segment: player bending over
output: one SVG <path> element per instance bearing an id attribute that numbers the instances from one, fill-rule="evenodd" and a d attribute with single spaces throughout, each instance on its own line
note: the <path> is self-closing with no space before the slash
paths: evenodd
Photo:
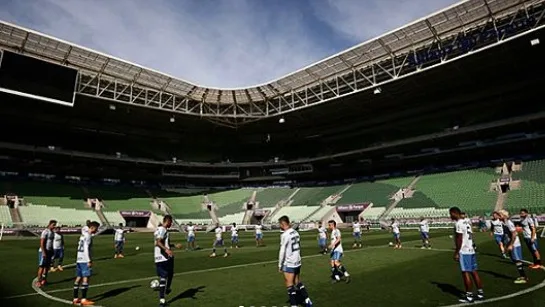
<path id="1" fill-rule="evenodd" d="M 189 222 L 188 226 L 186 227 L 187 235 L 187 239 L 188 245 L 187 249 L 190 250 L 195 250 L 195 226 L 191 223 L 193 222 Z"/>
<path id="2" fill-rule="evenodd" d="M 53 230 L 56 226 L 57 222 L 56 220 L 50 220 L 47 228 L 42 231 L 41 235 L 39 253 L 39 267 L 37 275 L 37 281 L 36 286 L 41 287 L 45 285 L 47 281 L 47 275 L 49 270 L 51 266 L 51 261 L 53 257 L 53 247 L 54 235 Z"/>
<path id="3" fill-rule="evenodd" d="M 291 228 L 289 219 L 287 216 L 283 216 L 278 220 L 282 231 L 279 255 L 279 272 L 283 273 L 291 307 L 299 306 L 298 295 L 303 299 L 306 307 L 311 307 L 313 306 L 312 302 L 304 285 L 300 279 L 301 266 L 300 241 L 300 237 L 297 231 Z"/>
<path id="4" fill-rule="evenodd" d="M 394 248 L 396 249 L 400 249 L 402 246 L 400 238 L 400 232 L 399 223 L 394 219 L 396 218 L 392 218 L 390 227 L 392 230 L 393 235 L 395 243 Z"/>
<path id="5" fill-rule="evenodd" d="M 509 213 L 505 210 L 499 210 L 498 215 L 504 224 L 507 228 L 510 234 L 510 241 L 508 245 L 507 244 L 507 249 L 510 253 L 511 259 L 516 265 L 519 276 L 513 283 L 520 284 L 525 284 L 528 280 L 526 274 L 524 270 L 522 253 L 522 249 L 519 237 L 515 226 L 513 222 L 509 218 Z"/>
<path id="6" fill-rule="evenodd" d="M 238 244 L 239 240 L 238 233 L 238 229 L 236 223 L 233 223 L 231 229 L 231 250 L 233 247 L 238 248 L 239 248 Z"/>
<path id="7" fill-rule="evenodd" d="M 359 222 L 357 221 L 355 222 L 354 222 L 352 226 L 353 230 L 353 234 L 354 240 L 353 248 L 361 248 L 362 246 L 362 239 L 361 226 Z"/>
<path id="8" fill-rule="evenodd" d="M 424 249 L 426 248 L 431 249 L 431 246 L 429 232 L 429 224 L 428 220 L 423 217 L 422 217 L 420 222 L 419 225 L 420 233 L 423 244 L 421 248 Z"/>
<path id="9" fill-rule="evenodd" d="M 215 235 L 215 239 L 213 245 L 213 253 L 209 256 L 212 257 L 216 257 L 216 248 L 219 247 L 223 247 L 224 251 L 224 257 L 228 257 L 227 247 L 224 245 L 223 236 L 223 231 L 222 227 L 218 224 L 216 224 Z"/>
<path id="10" fill-rule="evenodd" d="M 56 270 L 61 271 L 63 271 L 63 266 L 62 268 L 64 256 L 64 238 L 62 234 L 60 232 L 60 227 L 57 226 L 54 230 L 53 253 L 53 258 L 51 261 L 51 266 L 50 270 L 51 272 L 55 272 Z"/>
<path id="11" fill-rule="evenodd" d="M 477 299 L 484 299 L 484 294 L 481 280 L 478 274 L 477 269 L 478 269 L 475 251 L 473 241 L 473 236 L 471 224 L 467 219 L 462 217 L 462 211 L 457 207 L 451 207 L 449 211 L 451 219 L 455 221 L 455 243 L 456 249 L 454 255 L 454 260 L 459 262 L 466 293 L 459 301 L 466 303 L 472 303 L 475 299 L 472 290 L 472 277 L 477 289 Z"/>
<path id="12" fill-rule="evenodd" d="M 330 230 L 331 230 L 331 243 L 329 248 L 331 249 L 331 269 L 332 273 L 331 277 L 333 283 L 339 282 L 343 276 L 345 279 L 346 283 L 350 283 L 350 276 L 346 269 L 342 264 L 341 261 L 343 254 L 343 249 L 341 239 L 341 234 L 340 230 L 336 228 L 336 223 L 333 219 L 327 222 Z"/>
<path id="13" fill-rule="evenodd" d="M 520 212 L 521 221 L 522 229 L 524 240 L 528 248 L 532 254 L 533 260 L 533 265 L 530 266 L 530 268 L 535 269 L 539 269 L 542 267 L 540 254 L 538 249 L 538 245 L 536 229 L 534 220 L 528 215 L 528 209 L 521 209 Z"/>
<path id="14" fill-rule="evenodd" d="M 320 253 L 325 254 L 323 255 L 327 254 L 327 231 L 325 227 L 323 226 L 321 222 L 319 223 L 318 234 L 318 242 L 320 250 Z"/>
<path id="15" fill-rule="evenodd" d="M 264 245 L 263 238 L 263 231 L 262 229 L 263 227 L 260 221 L 255 227 L 255 235 L 256 245 L 257 247 L 262 246 Z"/>
<path id="16" fill-rule="evenodd" d="M 501 253 L 504 258 L 508 258 L 507 257 L 505 249 L 505 243 L 504 222 L 502 221 L 502 217 L 500 213 L 498 212 L 494 212 L 493 214 L 493 218 L 491 222 L 491 229 L 490 227 L 491 234 L 494 238 L 499 248 Z"/>
<path id="17" fill-rule="evenodd" d="M 114 233 L 114 247 L 115 251 L 114 258 L 124 258 L 123 252 L 124 248 L 125 240 L 125 232 L 123 228 L 123 225 L 124 224 L 120 223 Z"/>
<path id="18" fill-rule="evenodd" d="M 165 296 L 171 293 L 171 288 L 174 272 L 174 255 L 171 249 L 168 230 L 172 225 L 172 216 L 168 215 L 164 215 L 162 224 L 157 229 L 154 234 L 155 242 L 154 253 L 157 276 L 159 277 L 159 306 L 162 307 L 166 306 L 166 301 Z"/>
<path id="19" fill-rule="evenodd" d="M 92 275 L 92 246 L 93 234 L 95 234 L 100 225 L 98 222 L 94 221 L 88 224 L 87 232 L 80 236 L 77 250 L 76 273 L 76 277 L 73 288 L 73 305 L 81 305 L 85 306 L 94 304 L 95 303 L 87 298 L 89 283 L 89 279 Z M 81 288 L 81 297 L 80 299 L 79 292 Z"/>

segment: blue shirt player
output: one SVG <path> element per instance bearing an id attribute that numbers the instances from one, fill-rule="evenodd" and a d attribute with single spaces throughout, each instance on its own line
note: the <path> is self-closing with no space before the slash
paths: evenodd
<path id="1" fill-rule="evenodd" d="M 213 245 L 213 253 L 209 256 L 212 258 L 216 257 L 216 248 L 221 247 L 223 247 L 224 251 L 224 257 L 228 257 L 227 247 L 224 245 L 223 236 L 223 231 L 222 227 L 218 224 L 216 224 L 215 233 L 215 239 Z"/>
<path id="2" fill-rule="evenodd" d="M 464 285 L 466 293 L 460 300 L 460 302 L 471 303 L 475 300 L 472 290 L 473 289 L 472 278 L 477 290 L 476 299 L 484 299 L 483 287 L 477 269 L 478 269 L 476 255 L 474 247 L 472 227 L 471 222 L 467 219 L 462 217 L 462 211 L 457 207 L 452 207 L 449 210 L 450 218 L 455 221 L 455 247 L 454 260 L 459 263 L 463 278 Z"/>
<path id="3" fill-rule="evenodd" d="M 73 304 L 85 306 L 94 305 L 93 301 L 87 299 L 87 294 L 89 287 L 89 279 L 92 274 L 92 245 L 93 235 L 98 229 L 100 225 L 98 222 L 94 221 L 89 223 L 87 232 L 81 234 L 78 244 L 76 267 L 76 277 L 73 288 Z M 79 290 L 81 290 L 81 298 L 79 295 Z"/>
<path id="4" fill-rule="evenodd" d="M 283 233 L 281 233 L 278 269 L 284 275 L 284 279 L 291 307 L 299 306 L 300 303 L 298 297 L 302 298 L 305 302 L 301 302 L 307 307 L 312 307 L 313 305 L 310 299 L 307 291 L 305 285 L 301 282 L 300 277 L 301 268 L 300 239 L 299 233 L 295 230 L 291 228 L 289 218 L 286 216 L 282 216 L 279 220 L 279 225 Z"/>
<path id="5" fill-rule="evenodd" d="M 166 306 L 166 301 L 165 296 L 171 293 L 171 285 L 174 273 L 174 255 L 171 249 L 168 230 L 171 226 L 173 220 L 171 215 L 164 215 L 163 222 L 157 229 L 154 234 L 155 243 L 154 252 L 155 262 L 157 275 L 159 278 L 159 306 L 162 307 Z"/>
<path id="6" fill-rule="evenodd" d="M 347 284 L 350 282 L 350 276 L 346 269 L 341 262 L 343 254 L 343 248 L 341 238 L 341 234 L 340 230 L 336 228 L 336 223 L 333 219 L 327 222 L 330 230 L 331 230 L 331 243 L 329 247 L 331 251 L 331 256 L 330 260 L 331 268 L 332 275 L 331 276 L 333 284 L 339 281 L 344 277 Z"/>

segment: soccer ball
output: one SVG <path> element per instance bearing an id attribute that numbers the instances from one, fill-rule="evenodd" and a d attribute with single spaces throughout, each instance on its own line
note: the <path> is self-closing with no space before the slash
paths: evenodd
<path id="1" fill-rule="evenodd" d="M 150 288 L 155 289 L 159 287 L 159 285 L 160 285 L 158 280 L 152 280 L 150 283 Z"/>
<path id="2" fill-rule="evenodd" d="M 393 246 L 393 242 L 389 242 L 389 246 Z"/>
<path id="3" fill-rule="evenodd" d="M 136 251 L 139 251 L 140 249 L 139 245 L 138 247 L 137 245 L 135 248 Z"/>

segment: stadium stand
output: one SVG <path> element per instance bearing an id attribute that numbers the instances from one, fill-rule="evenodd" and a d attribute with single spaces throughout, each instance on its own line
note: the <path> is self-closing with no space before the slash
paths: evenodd
<path id="1" fill-rule="evenodd" d="M 202 204 L 204 199 L 202 195 L 194 195 L 196 196 L 176 197 L 171 197 L 163 198 L 161 199 L 170 206 L 172 214 L 176 216 L 191 216 L 193 215 L 198 216 L 202 216 L 202 212 L 208 214 L 207 212 L 202 210 Z"/>
<path id="2" fill-rule="evenodd" d="M 8 206 L 0 206 L 0 223 L 1 223 L 8 227 L 12 227 L 13 225 L 11 215 Z"/>
<path id="3" fill-rule="evenodd" d="M 374 207 L 369 207 L 364 210 L 361 216 L 362 217 L 366 220 L 367 220 L 371 221 L 376 220 L 383 214 L 386 209 L 385 207 L 376 207 L 372 206 Z"/>
<path id="4" fill-rule="evenodd" d="M 59 225 L 66 226 L 81 226 L 87 220 L 97 220 L 98 218 L 96 212 L 89 210 L 77 210 L 73 208 L 64 208 L 52 206 L 37 205 L 20 206 L 19 208 L 23 222 L 28 226 L 33 226 L 46 227 L 50 219 L 54 219 L 58 221 Z"/>
<path id="5" fill-rule="evenodd" d="M 11 182 L 4 182 L 3 186 L 6 193 L 13 193 L 24 198 L 26 203 L 36 204 L 69 208 L 84 208 L 84 199 L 85 197 L 82 188 L 76 185 L 66 184 L 44 181 L 15 181 Z"/>
<path id="6" fill-rule="evenodd" d="M 314 206 L 321 205 L 322 202 L 330 196 L 335 194 L 341 191 L 345 186 L 344 185 L 340 186 L 335 186 L 313 187 L 306 187 L 300 188 L 298 192 L 294 196 L 292 200 L 292 206 Z"/>
<path id="7" fill-rule="evenodd" d="M 272 216 L 271 221 L 275 221 L 282 216 L 285 215 L 289 216 L 291 221 L 296 222 L 300 222 L 314 212 L 317 208 L 314 206 L 287 206 L 281 208 Z"/>
<path id="8" fill-rule="evenodd" d="M 396 207 L 389 213 L 387 218 L 406 219 L 417 219 L 421 217 L 430 218 L 438 218 L 448 216 L 448 208 L 444 208 L 438 209 L 433 207 L 423 208 L 406 208 L 408 209 Z"/>
<path id="9" fill-rule="evenodd" d="M 226 224 L 230 224 L 234 223 L 241 224 L 243 221 L 243 217 L 244 219 L 245 212 L 241 211 L 233 214 L 228 214 L 220 218 L 220 223 L 224 225 Z"/>
<path id="10" fill-rule="evenodd" d="M 320 221 L 324 216 L 326 214 L 333 208 L 335 207 L 333 206 L 323 206 L 306 219 L 307 221 L 311 222 Z"/>
<path id="11" fill-rule="evenodd" d="M 121 224 L 125 225 L 125 221 L 123 217 L 117 212 L 109 211 L 104 211 L 103 213 L 110 225 L 115 226 Z"/>
<path id="12" fill-rule="evenodd" d="M 130 210 L 150 210 L 151 208 L 150 204 L 151 198 L 143 189 L 125 186 L 88 186 L 89 196 L 93 198 L 103 199 L 104 206 L 103 211 L 115 211 L 132 209 Z"/>
<path id="13" fill-rule="evenodd" d="M 447 208 L 455 205 L 460 207 L 471 215 L 480 215 L 493 211 L 496 202 L 497 194 L 493 192 L 489 191 L 491 182 L 496 180 L 498 176 L 492 168 L 481 168 L 479 169 L 431 174 L 422 176 L 416 184 L 413 197 L 402 199 L 397 207 L 408 209 L 411 208 Z"/>
<path id="14" fill-rule="evenodd" d="M 384 180 L 373 182 L 363 182 L 354 184 L 342 194 L 342 198 L 336 203 L 341 205 L 346 204 L 351 204 L 368 202 L 372 203 L 376 206 L 388 206 L 393 201 L 389 198 L 401 188 L 406 187 L 409 185 L 413 178 L 411 177 L 403 177 L 401 178 L 396 178 L 388 180 Z"/>
<path id="15" fill-rule="evenodd" d="M 268 207 L 272 207 L 276 205 L 280 201 L 288 199 L 290 195 L 296 191 L 295 189 L 285 188 L 267 188 L 257 193 L 256 197 L 256 201 L 258 201 L 261 208 Z"/>
<path id="16" fill-rule="evenodd" d="M 521 180 L 521 184 L 520 189 L 509 191 L 506 204 L 506 209 L 515 212 L 523 208 L 527 209 L 533 213 L 545 213 L 545 160 L 537 160 L 523 163 L 522 171 L 513 173 L 513 180 Z"/>

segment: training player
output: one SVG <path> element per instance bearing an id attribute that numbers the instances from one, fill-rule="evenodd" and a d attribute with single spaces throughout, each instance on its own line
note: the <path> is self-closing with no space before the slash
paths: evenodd
<path id="1" fill-rule="evenodd" d="M 155 240 L 154 254 L 155 258 L 156 271 L 159 278 L 159 306 L 162 307 L 166 306 L 166 301 L 165 296 L 171 293 L 171 285 L 174 273 L 174 255 L 171 249 L 168 230 L 171 226 L 173 220 L 171 215 L 164 215 L 162 224 L 157 229 L 154 234 Z"/>
<path id="2" fill-rule="evenodd" d="M 82 227 L 81 232 L 83 234 L 89 231 L 89 226 L 91 222 L 90 220 L 87 220 L 85 224 L 86 225 Z"/>
<path id="3" fill-rule="evenodd" d="M 216 257 L 216 248 L 219 247 L 223 247 L 224 251 L 224 256 L 222 257 L 228 257 L 227 247 L 225 247 L 223 239 L 223 231 L 222 227 L 218 224 L 216 224 L 215 235 L 215 239 L 213 245 L 213 253 L 209 256 L 212 257 Z"/>
<path id="4" fill-rule="evenodd" d="M 477 289 L 476 299 L 484 299 L 484 294 L 481 280 L 478 274 L 477 269 L 478 269 L 475 251 L 473 241 L 473 236 L 471 223 L 466 218 L 462 218 L 462 211 L 457 207 L 451 207 L 449 211 L 451 219 L 455 221 L 455 247 L 454 260 L 459 262 L 466 293 L 460 300 L 460 302 L 471 303 L 475 300 L 472 290 L 473 288 L 472 277 Z"/>
<path id="5" fill-rule="evenodd" d="M 419 225 L 420 233 L 423 244 L 421 248 L 424 249 L 426 248 L 431 249 L 431 246 L 429 232 L 429 224 L 428 220 L 423 217 L 422 217 L 420 222 Z"/>
<path id="6" fill-rule="evenodd" d="M 85 306 L 94 304 L 94 302 L 86 298 L 89 286 L 89 279 L 92 274 L 92 238 L 100 226 L 98 222 L 89 222 L 87 232 L 81 235 L 78 243 L 76 267 L 76 277 L 73 288 L 73 305 L 81 305 Z M 79 292 L 81 288 L 81 297 L 80 299 Z"/>
<path id="7" fill-rule="evenodd" d="M 300 239 L 299 233 L 295 230 L 291 228 L 289 219 L 287 216 L 283 216 L 278 220 L 282 231 L 279 255 L 279 265 L 278 263 L 279 272 L 283 273 L 291 307 L 299 306 L 298 297 L 298 293 L 304 300 L 305 306 L 309 307 L 313 306 L 312 302 L 304 285 L 300 279 L 301 268 Z"/>
<path id="8" fill-rule="evenodd" d="M 233 247 L 238 248 L 239 248 L 238 244 L 239 240 L 238 233 L 238 229 L 236 223 L 233 223 L 231 229 L 231 250 Z"/>
<path id="9" fill-rule="evenodd" d="M 510 234 L 510 240 L 507 246 L 507 249 L 510 253 L 511 259 L 516 265 L 519 277 L 513 282 L 519 284 L 525 284 L 528 280 L 524 270 L 522 253 L 522 249 L 519 237 L 515 226 L 513 222 L 509 218 L 509 213 L 505 210 L 501 210 L 498 213 L 502 221 L 507 228 Z"/>
<path id="10" fill-rule="evenodd" d="M 343 250 L 341 238 L 341 234 L 340 230 L 336 228 L 336 223 L 333 219 L 327 222 L 330 230 L 331 230 L 331 243 L 329 248 L 331 249 L 331 262 L 330 260 L 332 274 L 331 277 L 333 283 L 339 282 L 343 276 L 345 279 L 346 283 L 350 283 L 350 276 L 346 269 L 342 264 L 341 261 L 343 254 Z"/>
<path id="11" fill-rule="evenodd" d="M 400 232 L 399 223 L 394 219 L 396 218 L 392 218 L 390 227 L 392 230 L 393 236 L 395 241 L 395 245 L 394 248 L 396 249 L 400 249 L 402 246 L 400 238 Z"/>
<path id="12" fill-rule="evenodd" d="M 114 258 L 124 258 L 123 252 L 124 248 L 125 240 L 125 232 L 123 228 L 123 225 L 124 224 L 120 223 L 114 233 L 114 247 L 115 251 Z"/>
<path id="13" fill-rule="evenodd" d="M 193 250 L 195 250 L 195 226 L 194 226 L 191 221 L 186 228 L 187 234 L 188 249 Z"/>
<path id="14" fill-rule="evenodd" d="M 53 253 L 53 258 L 51 262 L 51 267 L 50 271 L 54 273 L 57 269 L 59 271 L 63 271 L 63 266 L 62 268 L 64 256 L 64 238 L 62 234 L 60 232 L 60 227 L 57 226 L 54 230 Z"/>
<path id="15" fill-rule="evenodd" d="M 491 230 L 490 228 L 491 233 L 494 237 L 495 241 L 498 245 L 501 253 L 504 258 L 508 258 L 507 257 L 505 249 L 506 239 L 504 231 L 504 223 L 501 215 L 498 211 L 493 213 L 493 218 L 491 222 Z"/>
<path id="16" fill-rule="evenodd" d="M 361 248 L 362 246 L 362 241 L 361 226 L 359 222 L 360 221 L 355 221 L 352 226 L 353 230 L 353 234 L 354 240 L 353 248 L 357 248 L 357 247 Z"/>
<path id="17" fill-rule="evenodd" d="M 257 247 L 262 246 L 264 245 L 263 240 L 263 231 L 262 229 L 263 227 L 260 221 L 255 227 L 255 233 L 256 245 Z"/>
<path id="18" fill-rule="evenodd" d="M 534 221 L 528 214 L 528 209 L 521 209 L 520 212 L 521 223 L 524 240 L 528 248 L 532 254 L 533 260 L 533 265 L 530 266 L 530 268 L 535 269 L 541 269 L 541 259 L 540 254 L 538 249 L 538 245 L 536 229 Z"/>
<path id="19" fill-rule="evenodd" d="M 40 240 L 39 257 L 39 266 L 36 287 L 43 287 L 46 283 L 48 270 L 49 270 L 51 265 L 51 261 L 53 257 L 53 249 L 54 235 L 53 230 L 56 226 L 57 222 L 56 220 L 50 220 L 46 229 L 42 231 Z"/>
<path id="20" fill-rule="evenodd" d="M 319 223 L 318 234 L 318 242 L 320 250 L 320 253 L 325 254 L 323 255 L 327 254 L 327 231 L 325 227 L 323 226 L 321 222 Z"/>

